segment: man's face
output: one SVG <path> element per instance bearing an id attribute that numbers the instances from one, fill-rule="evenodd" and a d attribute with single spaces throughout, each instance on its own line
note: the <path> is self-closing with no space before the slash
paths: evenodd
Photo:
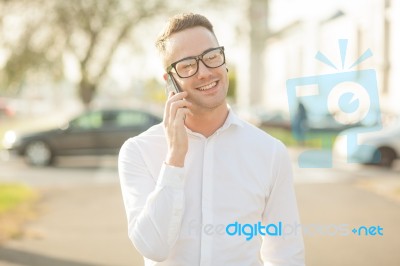
<path id="1" fill-rule="evenodd" d="M 209 109 L 214 109 L 222 105 L 226 104 L 225 98 L 226 98 L 229 83 L 225 64 L 216 68 L 208 68 L 199 60 L 198 72 L 195 75 L 188 78 L 180 78 L 175 73 L 173 74 L 175 79 L 183 91 L 188 92 L 188 97 L 185 98 L 193 104 L 193 111 Z M 196 56 L 211 48 L 217 48 L 219 45 L 214 35 L 207 29 L 203 27 L 196 27 L 173 34 L 169 39 L 167 45 L 167 56 L 166 60 L 168 64 L 170 64 L 184 58 L 192 56 Z"/>

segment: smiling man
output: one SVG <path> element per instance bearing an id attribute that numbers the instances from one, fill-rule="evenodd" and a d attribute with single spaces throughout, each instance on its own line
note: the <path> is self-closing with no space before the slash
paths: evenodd
<path id="1" fill-rule="evenodd" d="M 259 129 L 239 119 L 228 106 L 226 100 L 228 80 L 224 49 L 218 42 L 211 23 L 202 15 L 187 13 L 172 17 L 156 43 L 166 70 L 164 77 L 167 82 L 169 75 L 176 82 L 179 93 L 170 92 L 165 107 L 163 123 L 155 126 L 138 136 L 127 140 L 121 149 L 119 157 L 119 172 L 123 197 L 128 220 L 129 236 L 138 251 L 143 255 L 146 266 L 152 265 L 191 266 L 197 265 L 212 266 L 304 265 L 304 247 L 301 233 L 282 236 L 257 235 L 250 240 L 240 235 L 233 236 L 221 230 L 221 225 L 228 225 L 233 223 L 248 224 L 286 223 L 299 224 L 299 220 L 289 157 L 283 144 Z"/>

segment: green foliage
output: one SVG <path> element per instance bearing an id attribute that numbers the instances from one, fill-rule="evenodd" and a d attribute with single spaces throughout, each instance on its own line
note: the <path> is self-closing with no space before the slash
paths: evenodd
<path id="1" fill-rule="evenodd" d="M 236 101 L 237 83 L 237 77 L 235 68 L 231 67 L 230 66 L 228 74 L 229 82 L 228 94 L 228 98 L 234 102 Z"/>
<path id="2" fill-rule="evenodd" d="M 144 85 L 144 100 L 151 102 L 160 103 L 162 104 L 166 101 L 165 84 L 160 83 L 157 79 L 153 78 L 148 80 L 147 80 Z"/>
<path id="3" fill-rule="evenodd" d="M 338 133 L 332 132 L 333 133 L 327 132 L 307 132 L 306 139 L 304 145 L 305 146 L 313 148 L 331 148 L 330 146 L 322 147 L 323 143 L 328 144 L 333 144 Z M 293 136 L 291 131 L 284 129 L 280 128 L 264 127 L 262 129 L 272 136 L 282 141 L 285 145 L 290 146 L 298 146 L 299 144 Z"/>
<path id="4" fill-rule="evenodd" d="M 24 185 L 20 184 L 0 184 L 0 214 L 4 213 L 11 210 L 16 207 L 26 202 L 31 201 L 36 199 L 38 195 L 35 191 L 28 187 Z"/>

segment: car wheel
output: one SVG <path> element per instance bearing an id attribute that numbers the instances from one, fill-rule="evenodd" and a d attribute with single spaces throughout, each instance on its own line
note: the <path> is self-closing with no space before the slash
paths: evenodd
<path id="1" fill-rule="evenodd" d="M 53 155 L 49 145 L 42 141 L 33 141 L 27 145 L 25 152 L 26 158 L 28 162 L 29 163 L 36 166 L 46 166 L 51 164 L 53 159 Z"/>
<path id="2" fill-rule="evenodd" d="M 395 152 L 391 149 L 386 147 L 382 147 L 377 150 L 374 155 L 374 163 L 380 166 L 390 168 L 396 158 L 396 156 Z"/>

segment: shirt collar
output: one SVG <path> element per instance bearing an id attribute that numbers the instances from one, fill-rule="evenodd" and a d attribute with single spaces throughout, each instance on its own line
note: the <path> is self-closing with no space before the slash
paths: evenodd
<path id="1" fill-rule="evenodd" d="M 234 112 L 230 107 L 229 105 L 228 107 L 229 112 L 224 124 L 221 128 L 227 128 L 232 125 L 236 125 L 242 127 L 244 127 L 244 123 L 243 122 Z"/>
<path id="2" fill-rule="evenodd" d="M 228 129 L 231 125 L 235 125 L 240 127 L 244 127 L 244 123 L 234 112 L 231 108 L 232 107 L 228 106 L 228 115 L 224 123 L 215 133 L 218 134 L 222 131 Z M 197 135 L 198 133 L 192 131 L 188 128 L 186 127 L 187 132 L 194 135 Z"/>

